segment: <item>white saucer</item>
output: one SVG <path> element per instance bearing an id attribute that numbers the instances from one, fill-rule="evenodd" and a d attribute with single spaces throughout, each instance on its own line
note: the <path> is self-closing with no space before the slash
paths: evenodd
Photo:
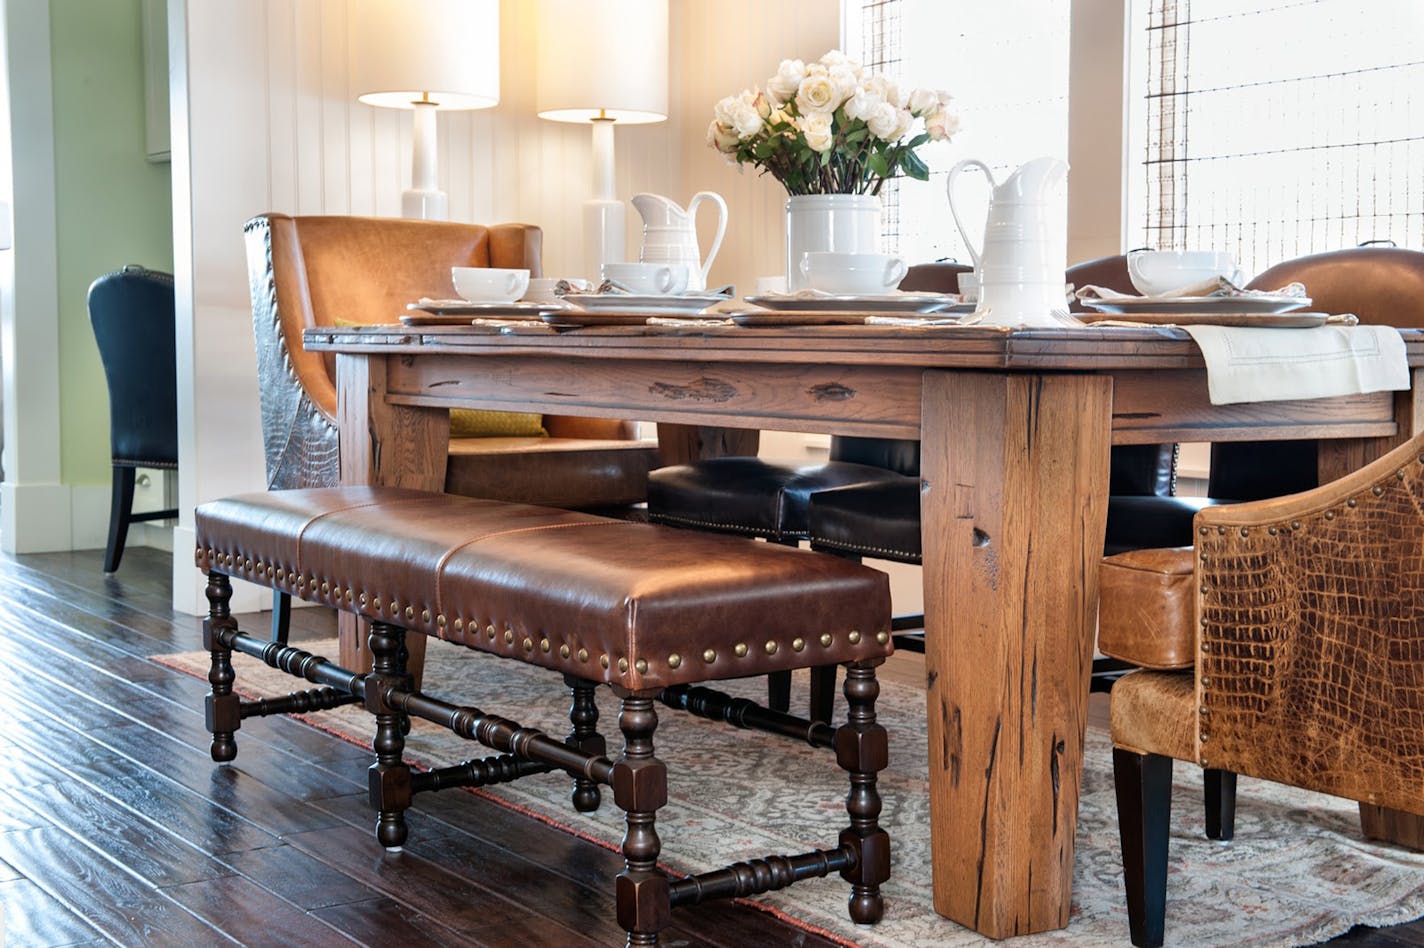
<path id="1" fill-rule="evenodd" d="M 747 302 L 767 309 L 785 311 L 857 311 L 923 313 L 943 311 L 960 305 L 958 297 L 952 295 L 927 293 L 893 293 L 872 295 L 812 295 L 770 294 L 746 297 Z M 964 304 L 972 311 L 972 304 Z"/>

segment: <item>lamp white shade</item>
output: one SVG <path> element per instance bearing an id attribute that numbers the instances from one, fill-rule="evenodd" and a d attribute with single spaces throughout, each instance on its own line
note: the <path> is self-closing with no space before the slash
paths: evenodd
<path id="1" fill-rule="evenodd" d="M 624 124 L 640 124 L 664 121 L 668 114 L 668 0 L 539 0 L 536 108 L 540 118 L 564 122 L 586 122 L 602 117 Z"/>
<path id="2" fill-rule="evenodd" d="M 348 7 L 348 62 L 351 87 L 363 104 L 392 108 L 412 108 L 423 98 L 440 110 L 477 109 L 499 104 L 499 0 L 351 0 Z"/>

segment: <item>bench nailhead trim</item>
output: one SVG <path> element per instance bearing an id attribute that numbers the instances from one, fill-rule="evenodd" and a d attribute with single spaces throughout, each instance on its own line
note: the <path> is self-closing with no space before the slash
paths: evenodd
<path id="1" fill-rule="evenodd" d="M 589 651 L 585 648 L 580 648 L 577 653 L 577 657 L 580 662 L 586 662 L 589 657 Z"/>
<path id="2" fill-rule="evenodd" d="M 528 652 L 532 651 L 534 644 L 532 638 L 526 636 L 522 641 L 522 645 L 525 651 Z"/>
<path id="3" fill-rule="evenodd" d="M 644 675 L 648 670 L 648 662 L 644 659 L 639 659 L 635 662 L 634 666 L 637 672 Z M 626 663 L 620 662 L 620 666 Z"/>
<path id="4" fill-rule="evenodd" d="M 540 648 L 542 652 L 547 653 L 551 651 L 551 642 L 546 638 L 541 638 L 540 643 Z"/>
<path id="5" fill-rule="evenodd" d="M 628 669 L 629 664 L 626 658 L 620 658 L 618 662 L 618 670 L 622 673 L 626 673 Z"/>
<path id="6" fill-rule="evenodd" d="M 798 652 L 798 653 L 804 650 L 805 646 L 805 639 L 798 637 L 793 640 L 791 644 L 793 651 Z"/>
<path id="7" fill-rule="evenodd" d="M 876 642 L 883 645 L 889 641 L 889 633 L 886 631 L 880 631 L 876 633 Z"/>
<path id="8" fill-rule="evenodd" d="M 682 660 L 680 655 L 676 653 L 673 653 L 668 656 L 667 661 L 669 668 L 676 669 L 680 667 Z"/>
<path id="9" fill-rule="evenodd" d="M 447 620 L 445 614 L 438 614 L 436 617 L 436 623 L 438 627 L 443 627 L 447 624 Z"/>
<path id="10" fill-rule="evenodd" d="M 768 655 L 775 655 L 778 650 L 778 643 L 774 640 L 768 640 L 765 644 L 765 650 Z"/>
<path id="11" fill-rule="evenodd" d="M 749 650 L 747 645 L 744 643 L 737 643 L 733 650 L 736 657 L 741 658 L 746 656 Z"/>
<path id="12" fill-rule="evenodd" d="M 600 656 L 600 664 L 603 669 L 608 669 L 610 665 L 609 657 L 605 654 Z"/>
<path id="13" fill-rule="evenodd" d="M 833 641 L 833 637 L 831 633 L 823 633 L 820 637 L 820 642 L 823 647 L 830 647 Z"/>
<path id="14" fill-rule="evenodd" d="M 404 613 L 407 619 L 413 619 L 415 614 L 413 607 L 408 605 L 404 608 Z M 425 621 L 428 621 L 428 611 L 424 615 Z"/>
<path id="15" fill-rule="evenodd" d="M 705 650 L 702 655 L 704 662 L 710 664 L 716 661 L 717 655 L 716 651 L 710 648 Z"/>
<path id="16" fill-rule="evenodd" d="M 566 644 L 560 646 L 560 657 L 566 660 L 570 658 L 571 648 Z"/>
<path id="17" fill-rule="evenodd" d="M 852 630 L 848 635 L 848 641 L 853 645 L 860 643 L 861 635 L 859 631 Z"/>
<path id="18" fill-rule="evenodd" d="M 503 636 L 504 640 L 506 644 L 513 644 L 514 638 L 514 634 L 512 629 L 506 629 Z"/>

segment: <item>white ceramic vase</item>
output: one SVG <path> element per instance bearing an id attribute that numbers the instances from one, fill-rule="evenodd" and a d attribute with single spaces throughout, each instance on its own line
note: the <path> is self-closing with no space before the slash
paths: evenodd
<path id="1" fill-rule="evenodd" d="M 881 219 L 881 205 L 878 197 L 870 195 L 844 194 L 790 196 L 787 201 L 787 290 L 794 292 L 808 285 L 800 267 L 804 254 L 809 251 L 828 251 L 870 253 L 880 253 Z"/>

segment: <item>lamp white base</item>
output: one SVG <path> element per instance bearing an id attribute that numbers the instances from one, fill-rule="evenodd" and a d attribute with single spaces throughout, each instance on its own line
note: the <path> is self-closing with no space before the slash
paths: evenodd
<path id="1" fill-rule="evenodd" d="M 402 191 L 401 200 L 401 216 L 405 218 L 443 221 L 448 219 L 448 196 L 444 191 L 436 190 L 407 189 Z"/>
<path id="2" fill-rule="evenodd" d="M 624 262 L 626 258 L 626 211 L 624 203 L 618 200 L 594 198 L 583 203 L 585 273 L 596 284 L 602 280 L 601 267 L 604 263 Z"/>

